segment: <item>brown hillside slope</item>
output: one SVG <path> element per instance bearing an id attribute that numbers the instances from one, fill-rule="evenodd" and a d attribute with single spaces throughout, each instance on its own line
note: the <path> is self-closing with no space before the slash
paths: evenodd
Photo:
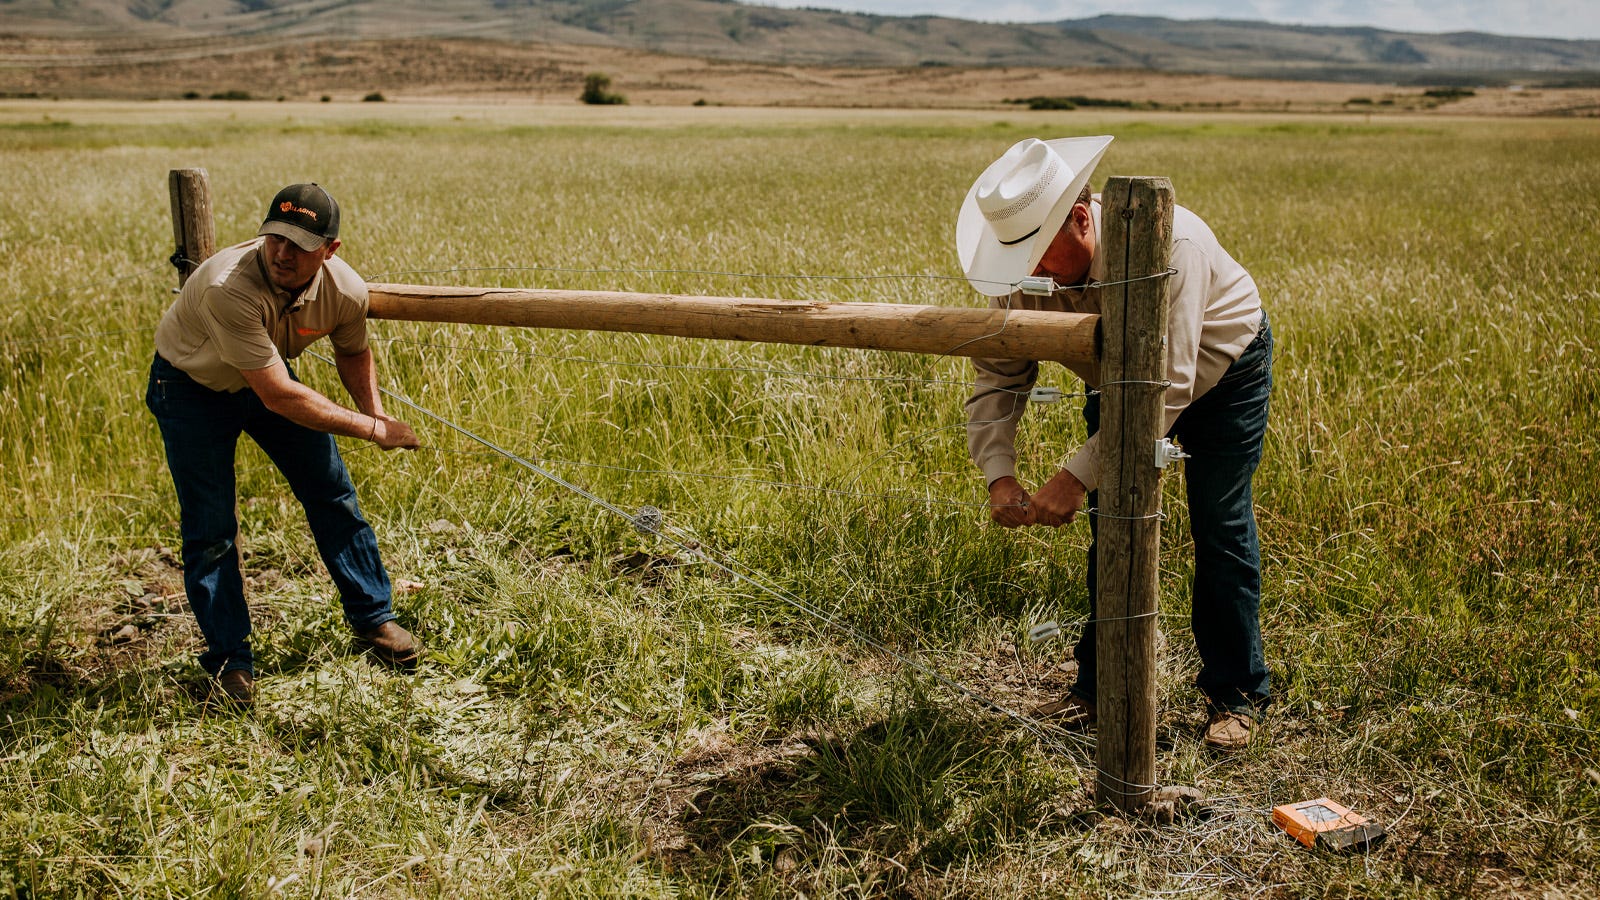
<path id="1" fill-rule="evenodd" d="M 328 39 L 359 40 L 477 38 L 516 42 L 625 47 L 648 52 L 771 63 L 881 66 L 978 65 L 1138 69 L 1264 77 L 1419 84 L 1594 83 L 1600 78 L 1600 41 L 1570 41 L 1470 33 L 1428 34 L 1216 20 L 1183 21 L 1118 15 L 1044 23 L 975 22 L 936 16 L 886 16 L 821 9 L 782 9 L 717 0 L 140 0 L 0 0 L 0 33 L 18 37 L 91 38 L 150 43 L 210 37 L 264 41 Z"/>
<path id="2" fill-rule="evenodd" d="M 1143 108 L 1254 111 L 1427 111 L 1499 115 L 1600 115 L 1600 89 L 1479 89 L 1453 100 L 1427 96 L 1422 89 L 1369 84 L 1315 83 L 1117 70 L 1028 67 L 826 67 L 720 61 L 595 46 L 526 44 L 480 40 L 302 41 L 195 41 L 132 53 L 121 47 L 110 53 L 103 42 L 0 38 L 0 96 L 137 99 L 246 94 L 255 99 L 357 99 L 375 91 L 389 100 L 467 98 L 540 103 L 575 104 L 585 75 L 598 70 L 613 77 L 613 89 L 638 104 L 922 108 L 1008 108 L 1006 100 L 1034 97 L 1085 97 Z"/>

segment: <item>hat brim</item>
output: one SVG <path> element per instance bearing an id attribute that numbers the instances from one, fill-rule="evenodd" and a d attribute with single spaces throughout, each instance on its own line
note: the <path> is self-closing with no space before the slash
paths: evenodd
<path id="1" fill-rule="evenodd" d="M 330 239 L 288 222 L 270 220 L 263 223 L 258 232 L 258 236 L 274 235 L 283 237 L 291 241 L 303 251 L 311 252 L 323 248 Z"/>
<path id="2" fill-rule="evenodd" d="M 1076 174 L 1046 215 L 1039 229 L 1027 238 L 1012 244 L 1002 244 L 977 205 L 976 194 L 981 177 L 975 181 L 965 197 L 957 222 L 957 248 L 963 270 L 974 289 L 987 296 L 1002 296 L 1011 292 L 1019 280 L 1032 274 L 1049 245 L 1065 221 L 1072 207 L 1113 138 L 1109 135 L 1049 140 L 1045 141 Z"/>

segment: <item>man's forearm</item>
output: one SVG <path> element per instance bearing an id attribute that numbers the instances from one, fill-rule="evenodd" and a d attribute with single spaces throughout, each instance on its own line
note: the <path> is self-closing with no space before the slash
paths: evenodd
<path id="1" fill-rule="evenodd" d="M 1001 477 L 1015 474 L 1015 438 L 1019 422 L 1027 404 L 1027 392 L 1037 380 L 1038 363 L 1025 360 L 976 359 L 977 387 L 965 405 L 969 454 L 990 485 Z"/>
<path id="2" fill-rule="evenodd" d="M 268 409 L 302 426 L 326 433 L 368 440 L 372 439 L 377 429 L 377 421 L 374 415 L 344 407 L 311 388 L 295 383 L 275 396 L 262 399 Z"/>

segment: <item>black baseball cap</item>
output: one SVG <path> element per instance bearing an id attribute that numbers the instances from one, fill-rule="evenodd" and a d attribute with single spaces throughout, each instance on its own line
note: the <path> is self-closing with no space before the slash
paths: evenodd
<path id="1" fill-rule="evenodd" d="M 258 235 L 277 235 L 287 238 L 306 251 L 317 250 L 337 237 L 339 229 L 339 207 L 328 191 L 314 183 L 288 185 L 279 191 L 272 201 Z"/>

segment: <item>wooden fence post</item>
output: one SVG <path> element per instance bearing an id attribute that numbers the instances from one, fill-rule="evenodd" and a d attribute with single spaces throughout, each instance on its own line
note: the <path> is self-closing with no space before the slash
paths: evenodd
<path id="1" fill-rule="evenodd" d="M 1155 464 L 1155 446 L 1163 436 L 1167 348 L 1168 276 L 1174 201 L 1170 180 L 1158 177 L 1110 178 L 1103 192 L 1101 237 L 1108 287 L 1101 290 L 1102 346 L 1098 506 L 1098 593 L 1096 607 L 1097 700 L 1096 799 L 1128 812 L 1137 811 L 1148 803 L 1154 790 L 1156 696 L 1154 686 L 1161 471 Z"/>
<path id="2" fill-rule="evenodd" d="M 176 249 L 172 261 L 178 270 L 180 288 L 196 267 L 216 251 L 212 199 L 206 170 L 202 168 L 169 170 L 169 187 Z"/>

